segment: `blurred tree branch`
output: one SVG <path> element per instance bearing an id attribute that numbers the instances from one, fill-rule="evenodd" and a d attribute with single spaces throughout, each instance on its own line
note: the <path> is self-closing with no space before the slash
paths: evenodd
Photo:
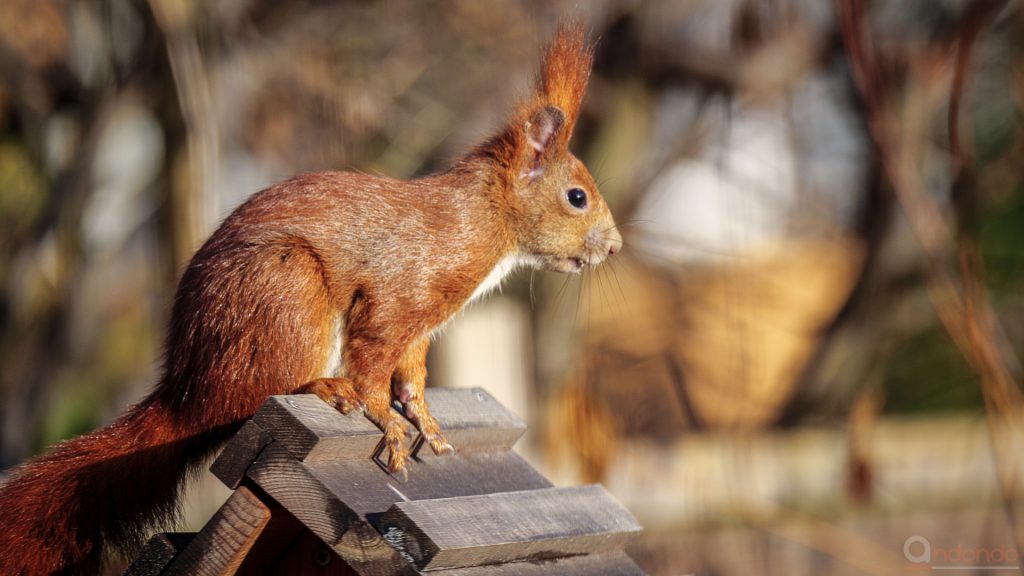
<path id="1" fill-rule="evenodd" d="M 996 318 L 983 283 L 983 267 L 977 242 L 970 225 L 976 200 L 974 161 L 960 127 L 960 116 L 971 56 L 982 31 L 1008 2 L 996 0 L 976 0 L 968 6 L 955 29 L 953 37 L 940 44 L 906 56 L 906 82 L 900 99 L 899 87 L 885 73 L 882 62 L 891 63 L 873 42 L 866 28 L 862 0 L 838 0 L 838 11 L 843 40 L 852 72 L 868 116 L 868 130 L 891 188 L 922 248 L 926 259 L 928 292 L 940 321 L 979 377 L 987 411 L 989 429 L 1004 507 L 1020 548 L 1024 541 L 1017 522 L 1014 498 L 1017 483 L 1011 463 L 1016 456 L 1012 439 L 1018 436 L 1022 397 L 1014 376 L 1020 366 Z M 931 120 L 944 102 L 948 104 L 949 154 L 953 180 L 952 196 L 955 213 L 955 233 L 949 227 L 935 198 L 927 192 L 920 175 L 922 146 Z M 958 256 L 958 271 L 950 263 L 948 254 L 954 245 Z M 1000 442 L 1004 428 L 1011 431 L 1009 442 Z"/>
<path id="2" fill-rule="evenodd" d="M 180 179 L 176 174 L 180 165 L 172 165 L 169 195 L 172 211 L 178 212 L 172 218 L 172 258 L 176 270 L 181 270 L 202 241 L 210 232 L 218 214 L 215 190 L 217 177 L 218 123 L 215 117 L 209 80 L 193 24 L 201 5 L 183 0 L 150 0 L 149 4 L 166 44 L 166 52 L 186 130 L 187 154 L 186 177 Z"/>

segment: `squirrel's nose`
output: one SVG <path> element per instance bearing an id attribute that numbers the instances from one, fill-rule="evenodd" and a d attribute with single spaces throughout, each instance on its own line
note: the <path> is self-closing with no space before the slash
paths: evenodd
<path id="1" fill-rule="evenodd" d="M 623 243 L 621 235 L 616 228 L 612 228 L 607 232 L 606 236 L 608 244 L 608 255 L 613 255 L 619 252 L 622 248 Z"/>

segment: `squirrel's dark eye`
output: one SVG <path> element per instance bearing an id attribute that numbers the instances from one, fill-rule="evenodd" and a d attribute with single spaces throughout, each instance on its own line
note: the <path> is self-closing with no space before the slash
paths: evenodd
<path id="1" fill-rule="evenodd" d="M 588 201 L 586 192 L 579 188 L 572 188 L 566 192 L 566 198 L 570 205 L 578 209 L 582 209 L 586 207 Z"/>

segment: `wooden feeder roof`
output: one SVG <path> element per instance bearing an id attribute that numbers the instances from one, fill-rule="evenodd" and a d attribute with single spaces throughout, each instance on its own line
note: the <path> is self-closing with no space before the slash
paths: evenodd
<path id="1" fill-rule="evenodd" d="M 431 389 L 427 390 L 428 404 L 458 454 L 438 458 L 416 438 L 407 482 L 400 482 L 386 472 L 380 453 L 383 448 L 381 431 L 362 415 L 343 415 L 312 395 L 272 396 L 227 445 L 210 470 L 235 492 L 198 534 L 158 534 L 147 544 L 125 576 L 204 574 L 321 574 L 474 576 L 495 575 L 631 575 L 644 574 L 622 549 L 642 529 L 631 514 L 599 485 L 557 488 L 510 449 L 526 429 L 524 422 L 481 389 Z"/>

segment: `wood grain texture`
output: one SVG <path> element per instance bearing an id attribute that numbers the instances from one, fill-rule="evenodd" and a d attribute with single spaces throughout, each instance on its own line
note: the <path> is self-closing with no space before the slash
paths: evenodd
<path id="1" fill-rule="evenodd" d="M 428 407 L 440 425 L 442 432 L 458 453 L 468 454 L 477 452 L 509 450 L 524 433 L 527 427 L 522 419 L 495 400 L 491 395 L 481 388 L 462 389 L 446 388 L 429 388 L 424 392 Z M 417 457 L 423 459 L 435 457 L 428 447 L 418 451 Z"/>
<path id="2" fill-rule="evenodd" d="M 249 419 L 225 446 L 210 468 L 211 473 L 231 489 L 236 489 L 244 477 L 247 469 L 260 453 L 273 439 L 263 428 L 253 421 Z"/>
<path id="3" fill-rule="evenodd" d="M 570 557 L 546 561 L 529 561 L 427 572 L 431 576 L 641 576 L 646 573 L 623 552 L 609 552 L 609 553 Z"/>
<path id="4" fill-rule="evenodd" d="M 298 460 L 310 462 L 357 458 L 362 459 L 369 458 L 382 436 L 380 430 L 361 414 L 355 413 L 344 415 L 315 396 L 308 395 L 271 396 L 253 417 L 255 422 L 281 444 Z"/>
<path id="5" fill-rule="evenodd" d="M 292 514 L 360 574 L 369 576 L 416 574 L 411 565 L 398 554 L 369 523 L 327 488 L 320 479 L 311 472 L 307 464 L 296 460 L 290 452 L 276 442 L 266 448 L 248 472 L 248 477 Z M 387 477 L 367 458 L 363 463 L 377 470 L 376 483 Z"/>
<path id="6" fill-rule="evenodd" d="M 271 510 L 271 517 L 239 567 L 237 576 L 258 576 L 276 573 L 268 570 L 268 566 L 276 566 L 300 538 L 310 532 L 297 519 L 257 486 L 247 479 L 244 484 Z"/>
<path id="7" fill-rule="evenodd" d="M 462 454 L 410 463 L 408 481 L 401 482 L 385 474 L 375 463 L 368 461 L 342 461 L 307 464 L 307 469 L 334 497 L 344 502 L 355 512 L 373 523 L 396 502 L 473 495 L 550 487 L 551 483 L 514 452 Z"/>
<path id="8" fill-rule="evenodd" d="M 617 550 L 642 529 L 630 513 L 599 485 L 543 489 L 395 503 L 381 518 L 380 528 L 386 539 L 422 570 L 469 567 L 525 560 L 549 560 L 561 557 Z"/>
<path id="9" fill-rule="evenodd" d="M 271 509 L 247 488 L 243 486 L 238 488 L 184 550 L 179 553 L 163 573 L 167 576 L 187 575 L 218 576 L 234 575 L 271 518 Z"/>

